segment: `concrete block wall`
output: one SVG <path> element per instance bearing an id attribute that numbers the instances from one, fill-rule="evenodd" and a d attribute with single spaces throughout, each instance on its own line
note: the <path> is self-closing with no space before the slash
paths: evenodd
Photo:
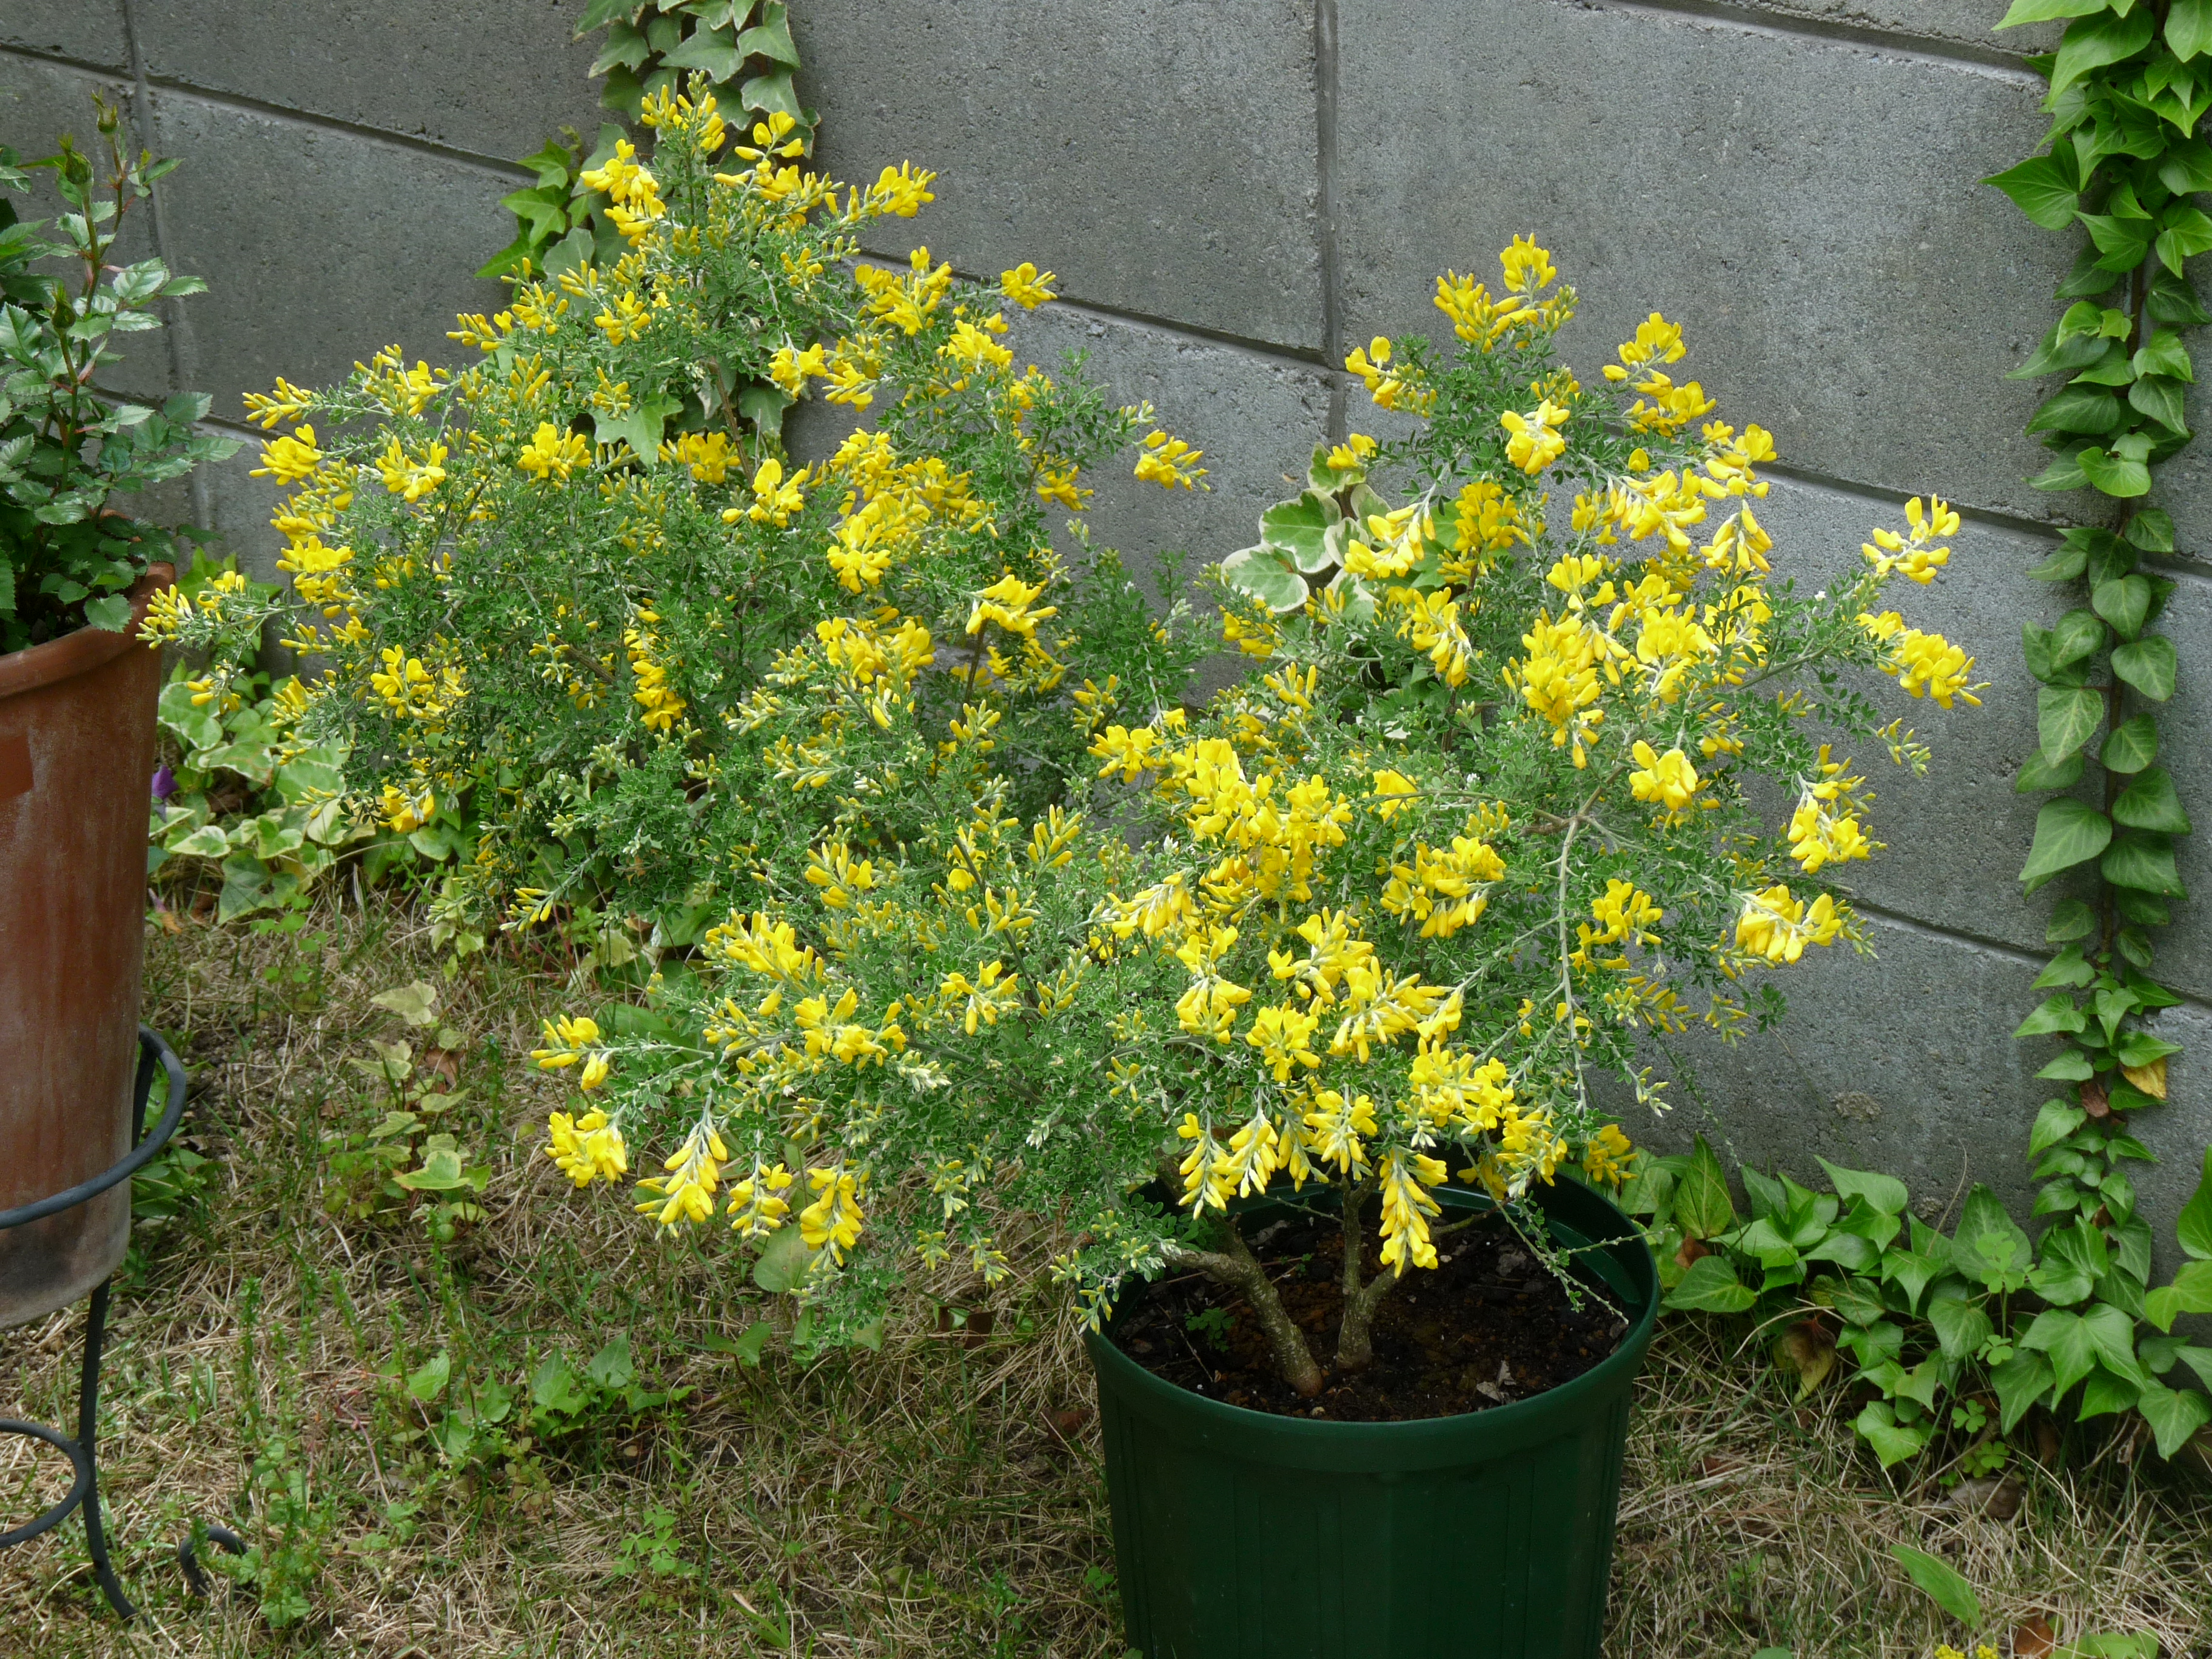
<path id="1" fill-rule="evenodd" d="M 1911 494 L 1941 491 L 1968 513 L 1950 576 L 1912 608 L 1978 654 L 1986 707 L 1951 715 L 1894 698 L 1938 750 L 1929 780 L 1882 779 L 1877 830 L 1893 850 L 1857 880 L 1877 956 L 1830 951 L 1784 980 L 1796 1006 L 1784 1026 L 1727 1050 L 1692 1043 L 1698 1093 L 1648 1133 L 1664 1145 L 1705 1127 L 1742 1157 L 1812 1176 L 1812 1156 L 1898 1170 L 1941 1205 L 1969 1178 L 2027 1201 L 2021 1148 L 2045 1053 L 2009 1039 L 2041 961 L 2045 902 L 2016 895 L 2034 811 L 2010 787 L 2036 738 L 2019 624 L 2054 617 L 2059 597 L 2023 575 L 2051 544 L 2053 503 L 2024 486 L 2043 456 L 2021 433 L 2037 391 L 2002 378 L 2040 335 L 2069 251 L 1975 180 L 2029 153 L 2043 130 L 2039 83 L 2019 60 L 2051 33 L 1990 33 L 2005 0 L 1115 0 L 1103 7 L 997 0 L 796 0 L 804 96 L 823 112 L 823 163 L 843 178 L 908 158 L 940 173 L 937 204 L 869 252 L 902 257 L 916 241 L 985 278 L 1025 258 L 1059 272 L 1066 301 L 1025 324 L 1018 343 L 1046 361 L 1073 346 L 1124 399 L 1150 398 L 1164 423 L 1206 450 L 1215 489 L 1201 498 L 1102 480 L 1094 530 L 1139 561 L 1207 562 L 1239 545 L 1316 441 L 1365 422 L 1365 396 L 1336 366 L 1373 332 L 1442 331 L 1428 295 L 1439 270 L 1488 270 L 1510 235 L 1538 233 L 1584 296 L 1565 349 L 1587 372 L 1652 307 L 1685 325 L 1695 373 L 1731 415 L 1773 429 L 1784 459 L 1767 517 L 1804 581 L 1850 565 L 1868 527 Z M 132 365 L 134 384 L 205 387 L 234 423 L 244 390 L 335 376 L 381 343 L 450 362 L 449 317 L 499 297 L 468 276 L 509 234 L 495 198 L 526 177 L 512 162 L 561 124 L 597 125 L 571 0 L 0 0 L 0 140 L 34 154 L 59 124 L 89 128 L 89 88 L 118 88 L 146 142 L 185 159 L 155 228 L 162 252 L 214 289 L 185 304 L 170 355 Z M 2191 999 L 2165 1018 L 2185 1044 L 2170 1106 L 2138 1126 L 2166 1161 L 2140 1183 L 2162 1228 L 2189 1186 L 2212 1122 L 2212 445 L 2168 468 L 2161 494 L 2183 532 L 2173 614 L 2187 687 L 2165 722 L 2182 788 L 2208 832 L 2182 844 L 2196 900 L 2163 944 L 2166 972 Z M 267 568 L 269 495 L 245 455 L 200 482 L 187 509 Z"/>

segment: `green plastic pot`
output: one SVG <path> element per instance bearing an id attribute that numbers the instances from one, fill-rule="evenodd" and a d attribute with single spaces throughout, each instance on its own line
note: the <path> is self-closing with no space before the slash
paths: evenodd
<path id="1" fill-rule="evenodd" d="M 1565 1180 L 1535 1195 L 1556 1240 L 1570 1249 L 1599 1245 L 1576 1259 L 1627 1311 L 1632 1327 L 1618 1350 L 1582 1376 L 1537 1396 L 1476 1413 L 1402 1423 L 1342 1423 L 1281 1417 L 1212 1401 L 1155 1376 L 1098 1333 L 1087 1339 L 1096 1374 L 1127 1638 L 1147 1659 L 1592 1659 L 1599 1653 L 1632 1387 L 1650 1341 L 1661 1298 L 1656 1266 L 1638 1227 L 1599 1193 Z M 1486 1196 L 1444 1188 L 1436 1194 L 1449 1211 L 1488 1208 Z M 1256 1222 L 1279 1206 L 1262 1202 L 1247 1214 Z M 1124 1295 L 1123 1314 L 1142 1297 L 1138 1288 Z"/>

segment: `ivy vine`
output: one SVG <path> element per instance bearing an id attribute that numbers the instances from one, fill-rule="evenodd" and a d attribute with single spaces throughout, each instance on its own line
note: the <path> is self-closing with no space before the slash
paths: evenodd
<path id="1" fill-rule="evenodd" d="M 2085 233 L 2084 246 L 2056 295 L 2068 307 L 2013 379 L 2064 378 L 2027 424 L 2056 454 L 2035 489 L 2094 492 L 2054 555 L 2028 574 L 2069 587 L 2080 601 L 2052 627 L 2024 626 L 2023 649 L 2038 690 L 2038 750 L 2020 769 L 2017 790 L 2046 794 L 2021 879 L 2029 894 L 2063 877 L 2080 889 L 2054 906 L 2046 937 L 2058 950 L 2034 985 L 2050 994 L 2017 1030 L 2020 1038 L 2060 1038 L 2060 1050 L 2037 1074 L 2063 1090 L 2041 1107 L 2029 1139 L 2045 1227 L 2038 1253 L 2081 1267 L 2033 1285 L 2045 1306 L 2020 1342 L 2016 1364 L 2033 1369 L 2078 1346 L 2095 1357 L 2086 1373 L 2062 1365 L 2036 1398 L 2078 1417 L 2140 1409 L 2153 1419 L 2162 1451 L 2212 1419 L 2212 1402 L 2156 1381 L 2182 1354 L 2170 1331 L 2181 1313 L 2212 1311 L 2212 1233 L 2193 1204 L 2179 1234 L 2188 1261 L 2172 1285 L 2151 1288 L 2151 1229 L 2138 1214 L 2128 1165 L 2154 1156 L 2128 1129 L 2131 1115 L 2164 1102 L 2175 1044 L 2149 1028 L 2147 1018 L 2181 1000 L 2155 976 L 2155 935 L 2184 892 L 2173 847 L 2193 826 L 2169 767 L 2160 764 L 2158 709 L 2174 696 L 2179 665 L 2172 639 L 2156 629 L 2176 585 L 2145 561 L 2175 550 L 2170 515 L 2145 503 L 2156 468 L 2191 442 L 2184 403 L 2195 371 L 2182 331 L 2212 321 L 2185 273 L 2185 261 L 2212 248 L 2212 222 L 2192 198 L 2212 185 L 2212 149 L 2197 131 L 2212 103 L 2212 0 L 2018 0 L 1998 27 L 2065 20 L 2060 47 L 2028 61 L 2048 82 L 2051 127 L 2038 155 L 1989 179 L 2043 228 Z"/>
<path id="2" fill-rule="evenodd" d="M 477 274 L 494 278 L 523 269 L 556 275 L 586 263 L 612 264 L 627 246 L 607 214 L 610 200 L 580 183 L 581 175 L 603 165 L 623 141 L 635 143 L 642 100 L 669 88 L 680 94 L 693 75 L 702 74 L 733 119 L 744 111 L 786 113 L 799 125 L 793 136 L 811 149 L 817 117 L 800 106 L 793 77 L 800 60 L 790 31 L 787 0 L 591 0 L 576 29 L 577 37 L 604 30 L 605 45 L 588 73 L 605 79 L 599 102 L 629 124 L 605 123 L 590 148 L 573 127 L 522 161 L 537 173 L 537 183 L 503 197 L 501 204 L 516 216 L 518 235 Z"/>

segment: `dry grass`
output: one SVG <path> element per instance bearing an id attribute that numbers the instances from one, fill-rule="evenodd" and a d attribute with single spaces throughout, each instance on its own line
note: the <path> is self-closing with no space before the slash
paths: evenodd
<path id="1" fill-rule="evenodd" d="M 112 1539 L 142 1618 L 125 1632 L 97 1599 L 76 1523 L 0 1559 L 0 1655 L 257 1654 L 290 1650 L 474 1659 L 520 1655 L 1046 1656 L 1118 1659 L 1110 1554 L 1086 1369 L 1058 1304 L 1000 1302 L 995 1334 L 973 1346 L 916 1320 L 866 1352 L 799 1370 L 775 1352 L 755 1370 L 708 1346 L 774 1310 L 713 1255 L 662 1241 L 602 1196 L 577 1197 L 534 1150 L 555 1088 L 516 1062 L 560 988 L 553 964 L 495 957 L 448 982 L 411 914 L 370 897 L 368 911 L 322 912 L 300 939 L 193 926 L 149 947 L 148 1011 L 192 1065 L 197 1102 L 185 1126 L 218 1178 L 202 1205 L 143 1240 L 118 1287 L 101 1433 Z M 1887 1555 L 1893 1540 L 1949 1553 L 2007 1620 L 2035 1607 L 2160 1633 L 2172 1656 L 2212 1639 L 2212 1505 L 2205 1496 L 2107 1462 L 2085 1477 L 2034 1476 L 2008 1525 L 1890 1492 L 1830 1410 L 1800 1414 L 1770 1382 L 1691 1328 L 1668 1327 L 1654 1354 L 1630 1459 L 1608 1652 L 1622 1659 L 1748 1653 L 1770 1642 L 1810 1654 L 1925 1656 L 1942 1627 Z M 324 1133 L 377 1119 L 343 1060 L 406 1032 L 368 997 L 418 975 L 440 981 L 471 1097 L 447 1126 L 494 1166 L 489 1218 L 442 1251 L 416 1224 L 334 1222 L 319 1204 Z M 579 1359 L 626 1331 L 644 1379 L 696 1391 L 673 1411 L 573 1436 L 517 1464 L 454 1480 L 407 1437 L 422 1421 L 397 1379 L 441 1348 L 471 1374 L 514 1381 L 551 1345 Z M 266 1536 L 266 1515 L 246 1505 L 247 1466 L 275 1440 L 336 1516 L 332 1556 L 306 1625 L 279 1637 L 224 1585 L 206 1605 L 187 1600 L 173 1549 L 195 1517 Z M 0 1334 L 0 1413 L 70 1420 L 80 1313 Z M 60 1490 L 52 1457 L 0 1440 L 0 1516 L 25 1516 Z M 421 1499 L 413 1536 L 386 1548 L 386 1504 Z"/>

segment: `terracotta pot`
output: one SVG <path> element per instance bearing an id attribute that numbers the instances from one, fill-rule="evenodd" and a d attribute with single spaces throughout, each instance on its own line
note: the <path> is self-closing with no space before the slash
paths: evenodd
<path id="1" fill-rule="evenodd" d="M 122 635 L 88 628 L 0 659 L 0 1210 L 37 1201 L 100 1173 L 127 1154 L 141 988 L 150 783 L 155 761 L 161 656 L 136 638 L 150 596 L 173 580 L 170 567 L 159 565 L 132 590 L 134 623 Z M 82 1297 L 121 1264 L 131 1224 L 129 1182 L 78 1207 L 0 1234 L 0 1327 L 37 1318 Z"/>

